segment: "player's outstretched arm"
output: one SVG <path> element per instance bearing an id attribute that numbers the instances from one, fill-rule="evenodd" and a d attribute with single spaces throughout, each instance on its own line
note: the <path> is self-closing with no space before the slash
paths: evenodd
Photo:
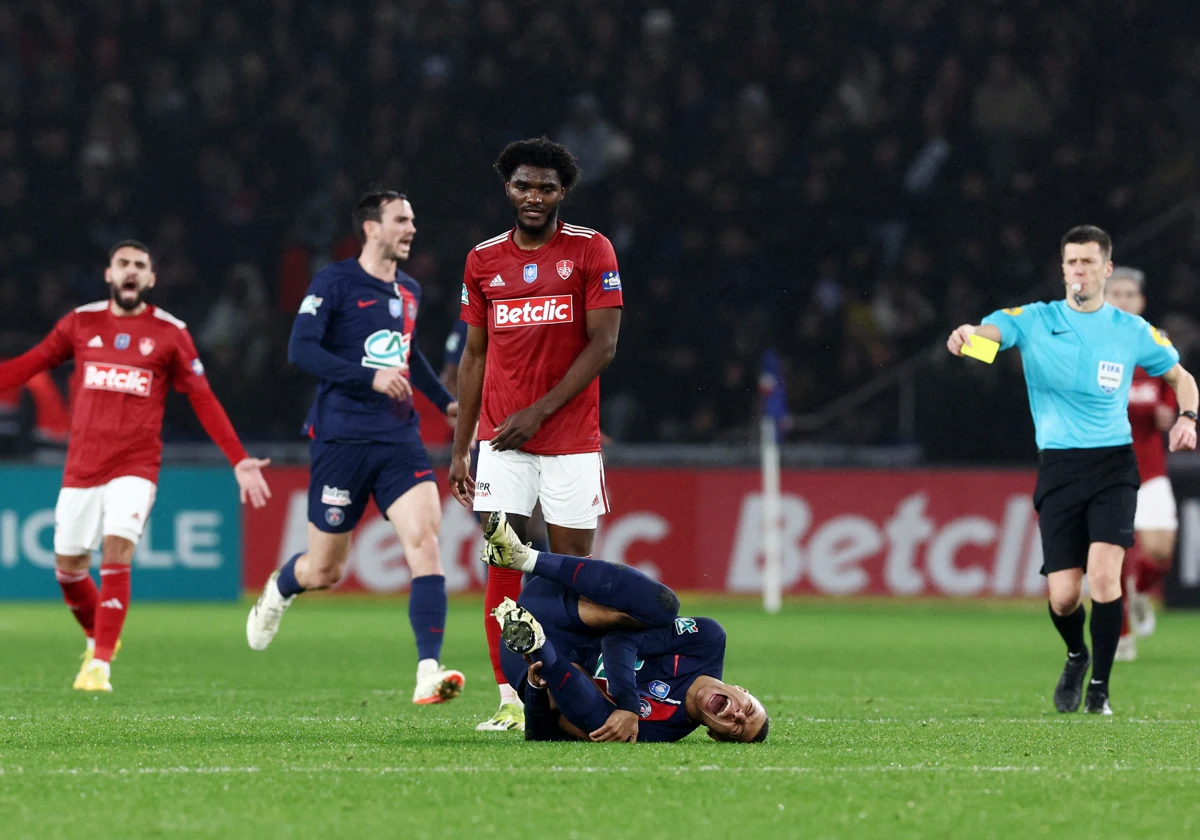
<path id="1" fill-rule="evenodd" d="M 30 350 L 15 358 L 0 364 L 0 390 L 5 390 L 23 385 L 39 373 L 62 364 L 73 356 L 74 351 L 70 336 L 72 314 L 69 314 L 58 322 L 50 334 Z"/>
<path id="2" fill-rule="evenodd" d="M 1003 340 L 999 329 L 993 325 L 989 324 L 976 326 L 968 324 L 964 324 L 952 331 L 947 340 L 947 348 L 952 355 L 961 357 L 964 346 L 969 346 L 970 340 L 973 335 L 978 335 L 999 343 Z"/>
<path id="3" fill-rule="evenodd" d="M 1161 377 L 1174 389 L 1181 414 L 1169 432 L 1169 451 L 1194 450 L 1197 444 L 1197 428 L 1196 413 L 1200 408 L 1200 393 L 1195 377 L 1178 363 Z M 1191 412 L 1190 418 L 1186 413 Z"/>
<path id="4" fill-rule="evenodd" d="M 493 449 L 499 451 L 518 449 L 534 436 L 543 422 L 587 387 L 611 362 L 616 352 L 622 310 L 618 306 L 587 310 L 587 325 L 588 343 L 571 365 L 561 380 L 533 405 L 509 416 L 494 430 L 495 435 L 490 442 Z"/>
<path id="5" fill-rule="evenodd" d="M 470 509 L 473 504 L 475 485 L 470 473 L 470 447 L 475 438 L 475 434 L 479 419 L 488 342 L 486 327 L 469 325 L 458 369 L 457 391 L 458 395 L 458 408 L 449 478 L 451 492 L 462 505 Z"/>

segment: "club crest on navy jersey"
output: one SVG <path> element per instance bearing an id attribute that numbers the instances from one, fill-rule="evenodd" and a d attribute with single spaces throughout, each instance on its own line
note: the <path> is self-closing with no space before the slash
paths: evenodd
<path id="1" fill-rule="evenodd" d="M 403 313 L 403 302 L 399 299 L 392 299 L 388 301 L 390 314 L 394 318 L 400 318 Z"/>

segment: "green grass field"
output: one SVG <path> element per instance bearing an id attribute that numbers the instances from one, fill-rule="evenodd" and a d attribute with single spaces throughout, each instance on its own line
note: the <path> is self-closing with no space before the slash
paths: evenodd
<path id="1" fill-rule="evenodd" d="M 1056 714 L 1049 700 L 1064 654 L 1040 605 L 801 601 L 768 618 L 752 603 L 684 599 L 685 613 L 713 615 L 729 632 L 726 678 L 755 690 L 773 715 L 771 739 L 764 745 L 714 744 L 698 733 L 675 745 L 527 744 L 513 733 L 476 733 L 473 728 L 495 705 L 477 600 L 453 602 L 444 660 L 468 674 L 466 693 L 449 706 L 413 707 L 410 700 L 415 660 L 404 602 L 311 597 L 291 610 L 271 650 L 253 654 L 244 643 L 245 606 L 134 605 L 114 673 L 115 694 L 92 697 L 69 689 L 83 640 L 62 605 L 0 604 L 0 836 L 7 838 L 102 837 L 530 837 L 580 838 L 781 837 L 1196 837 L 1200 830 L 1200 615 L 1167 614 L 1137 663 L 1117 666 L 1113 684 L 1114 719 Z"/>

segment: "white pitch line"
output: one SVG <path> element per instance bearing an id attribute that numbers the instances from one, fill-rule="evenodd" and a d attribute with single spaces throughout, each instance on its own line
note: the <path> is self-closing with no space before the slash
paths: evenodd
<path id="1" fill-rule="evenodd" d="M 184 766 L 117 768 L 62 768 L 39 771 L 28 775 L 107 776 L 246 775 L 262 773 L 281 773 L 310 775 L 349 773 L 362 775 L 453 774 L 467 773 L 480 774 L 500 773 L 553 774 L 627 773 L 680 774 L 714 772 L 740 774 L 896 774 L 919 773 L 958 774 L 1059 774 L 1105 772 L 1168 773 L 1200 773 L 1200 766 L 1172 766 L 1150 767 L 1115 764 L 1111 766 L 1085 765 L 1074 767 L 1057 767 L 1002 765 L 896 765 L 834 766 L 795 766 L 723 767 L 719 765 L 678 766 L 672 767 L 582 766 L 513 767 L 509 766 L 481 767 L 473 765 L 360 767 L 339 765 L 263 767 L 251 766 Z M 26 775 L 24 768 L 0 768 L 0 775 Z"/>

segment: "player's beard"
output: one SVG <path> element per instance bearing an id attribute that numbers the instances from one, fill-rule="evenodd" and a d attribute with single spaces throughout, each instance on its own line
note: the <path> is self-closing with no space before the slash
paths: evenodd
<path id="1" fill-rule="evenodd" d="M 145 302 L 145 298 L 149 287 L 141 288 L 136 289 L 137 293 L 136 298 L 131 302 L 121 296 L 122 290 L 120 284 L 111 284 L 111 298 L 119 307 L 126 311 L 134 311 Z"/>
<path id="2" fill-rule="evenodd" d="M 543 215 L 542 220 L 542 224 L 536 227 L 530 225 L 524 222 L 519 210 L 515 215 L 516 225 L 519 230 L 526 234 L 533 236 L 539 235 L 557 223 L 557 209 L 552 213 Z"/>

